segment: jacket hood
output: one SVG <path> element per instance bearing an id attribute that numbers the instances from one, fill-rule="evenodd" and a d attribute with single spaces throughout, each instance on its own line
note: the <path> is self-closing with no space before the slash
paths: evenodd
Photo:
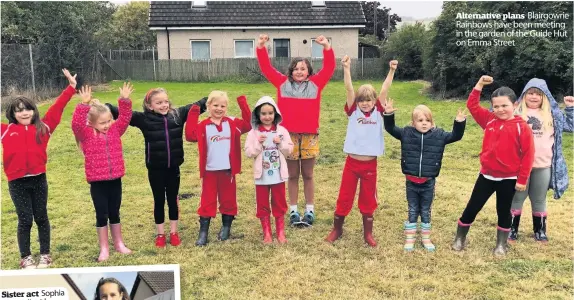
<path id="1" fill-rule="evenodd" d="M 545 80 L 537 78 L 532 78 L 525 86 L 520 96 L 517 101 L 519 103 L 523 100 L 523 96 L 524 97 L 527 90 L 531 88 L 537 88 L 539 89 L 545 94 L 549 101 L 552 110 L 559 109 L 558 104 L 550 92 L 546 82 Z"/>
<path id="2" fill-rule="evenodd" d="M 266 96 L 264 96 L 259 99 L 255 105 L 254 109 L 252 110 L 251 123 L 253 129 L 257 129 L 258 127 L 257 122 L 258 116 L 256 116 L 256 112 L 258 107 L 262 106 L 264 104 L 269 104 L 273 106 L 275 110 L 276 114 L 276 118 L 277 122 L 276 125 L 280 124 L 282 120 L 282 117 L 279 109 L 272 97 Z"/>

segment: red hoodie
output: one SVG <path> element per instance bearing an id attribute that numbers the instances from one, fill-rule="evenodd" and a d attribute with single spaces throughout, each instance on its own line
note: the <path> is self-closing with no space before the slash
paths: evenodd
<path id="1" fill-rule="evenodd" d="M 1 123 L 1 140 L 3 147 L 3 161 L 4 171 L 9 182 L 21 178 L 27 175 L 34 175 L 46 172 L 47 156 L 47 146 L 50 137 L 60 122 L 65 107 L 75 93 L 75 89 L 71 86 L 68 86 L 47 111 L 42 121 L 48 126 L 49 134 L 41 137 L 41 143 L 37 143 L 36 138 L 36 128 L 34 125 L 8 124 Z"/>
<path id="2" fill-rule="evenodd" d="M 241 172 L 241 134 L 251 131 L 251 113 L 245 96 L 241 96 L 237 98 L 243 119 L 228 117 L 223 117 L 221 122 L 228 122 L 231 133 L 231 150 L 229 156 L 231 168 L 231 174 L 235 175 Z M 200 112 L 198 105 L 193 105 L 188 114 L 185 130 L 185 137 L 188 142 L 198 142 L 200 177 L 202 179 L 206 171 L 207 157 L 207 151 L 206 128 L 208 124 L 214 123 L 208 118 L 198 123 Z"/>
<path id="3" fill-rule="evenodd" d="M 474 89 L 469 96 L 467 103 L 467 107 L 475 120 L 484 130 L 485 135 L 483 139 L 482 150 L 480 154 L 481 170 L 482 174 L 498 178 L 503 178 L 517 176 L 517 184 L 525 185 L 531 171 L 534 159 L 534 144 L 533 135 L 531 129 L 521 117 L 517 116 L 508 120 L 502 120 L 497 118 L 493 113 L 486 109 L 481 107 L 479 102 L 481 91 Z"/>
<path id="4" fill-rule="evenodd" d="M 319 130 L 319 124 L 321 93 L 324 87 L 333 75 L 335 67 L 335 56 L 332 48 L 328 50 L 323 50 L 323 54 L 324 60 L 322 69 L 317 73 L 308 77 L 308 80 L 299 85 L 291 82 L 287 76 L 279 72 L 272 66 L 268 56 L 266 48 L 257 48 L 257 56 L 259 65 L 263 74 L 277 89 L 277 105 L 282 114 L 283 119 L 281 125 L 285 127 L 290 133 L 298 133 L 317 134 Z"/>

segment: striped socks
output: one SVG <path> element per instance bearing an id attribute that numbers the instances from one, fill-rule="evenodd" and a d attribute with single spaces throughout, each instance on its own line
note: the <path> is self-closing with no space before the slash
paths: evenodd
<path id="1" fill-rule="evenodd" d="M 421 223 L 421 233 L 422 243 L 426 250 L 429 251 L 434 251 L 435 247 L 430 238 L 431 228 L 431 224 L 429 223 Z"/>
<path id="2" fill-rule="evenodd" d="M 416 235 L 416 223 L 410 223 L 406 220 L 404 224 L 405 241 L 404 250 L 406 251 L 410 251 L 414 250 L 414 246 Z"/>

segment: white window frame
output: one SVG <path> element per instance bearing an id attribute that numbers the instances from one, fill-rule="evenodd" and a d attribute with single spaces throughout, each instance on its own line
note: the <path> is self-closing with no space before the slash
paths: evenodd
<path id="1" fill-rule="evenodd" d="M 287 40 L 288 42 L 288 54 L 287 58 L 291 58 L 291 49 L 290 38 L 276 38 L 278 39 L 273 39 L 273 46 L 272 44 L 273 50 L 273 57 L 277 57 L 276 54 L 275 40 Z"/>
<path id="2" fill-rule="evenodd" d="M 238 40 L 234 40 L 234 58 L 254 58 L 255 56 L 255 44 L 254 39 L 236 39 Z M 236 42 L 251 42 L 252 44 L 252 52 L 251 56 L 237 56 L 236 49 Z"/>
<path id="3" fill-rule="evenodd" d="M 207 5 L 207 1 L 191 1 L 191 7 L 194 8 L 205 8 Z"/>
<path id="4" fill-rule="evenodd" d="M 326 6 L 325 1 L 311 1 L 312 3 L 312 7 L 324 7 Z"/>
<path id="5" fill-rule="evenodd" d="M 313 53 L 312 51 L 314 43 L 315 45 L 315 40 L 317 39 L 313 38 L 311 40 L 311 58 L 314 59 L 323 59 L 322 52 L 321 50 L 321 56 L 319 57 L 313 57 Z M 327 38 L 327 39 L 331 45 L 331 47 L 333 46 L 332 43 L 332 38 Z M 321 45 L 316 44 L 319 46 Z"/>
<path id="6" fill-rule="evenodd" d="M 189 40 L 190 44 L 190 59 L 194 61 L 192 48 L 193 42 L 208 42 L 209 44 L 209 58 L 207 59 L 208 61 L 211 60 L 212 53 L 211 40 Z M 194 59 L 197 60 L 204 60 L 202 59 Z"/>

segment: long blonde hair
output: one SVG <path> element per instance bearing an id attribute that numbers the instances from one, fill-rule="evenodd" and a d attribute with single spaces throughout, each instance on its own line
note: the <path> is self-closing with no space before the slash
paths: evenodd
<path id="1" fill-rule="evenodd" d="M 553 116 L 552 118 L 550 103 L 547 96 L 539 89 L 534 87 L 529 89 L 522 95 L 522 100 L 517 108 L 515 113 L 519 115 L 526 121 L 528 121 L 528 108 L 526 102 L 525 96 L 530 92 L 534 92 L 540 95 L 542 99 L 542 102 L 540 108 L 541 116 L 542 120 L 543 131 L 546 131 L 548 128 L 553 127 Z"/>
<path id="2" fill-rule="evenodd" d="M 106 113 L 110 114 L 111 117 L 111 112 L 109 108 L 105 105 L 101 103 L 98 99 L 91 99 L 89 103 L 87 103 L 91 106 L 87 114 L 87 125 L 89 125 L 95 123 L 100 116 Z M 79 138 L 75 137 L 77 146 L 81 149 L 82 149 L 82 143 L 77 139 Z M 97 135 L 97 131 L 94 127 L 93 130 L 94 135 Z M 113 118 L 110 119 L 112 119 L 112 123 L 114 122 Z"/>
<path id="3" fill-rule="evenodd" d="M 425 117 L 429 119 L 430 122 L 432 127 L 435 127 L 434 119 L 433 119 L 431 110 L 425 105 L 422 105 L 422 104 L 415 107 L 412 113 L 412 116 L 410 125 L 414 127 L 415 118 L 420 114 L 424 115 Z"/>

